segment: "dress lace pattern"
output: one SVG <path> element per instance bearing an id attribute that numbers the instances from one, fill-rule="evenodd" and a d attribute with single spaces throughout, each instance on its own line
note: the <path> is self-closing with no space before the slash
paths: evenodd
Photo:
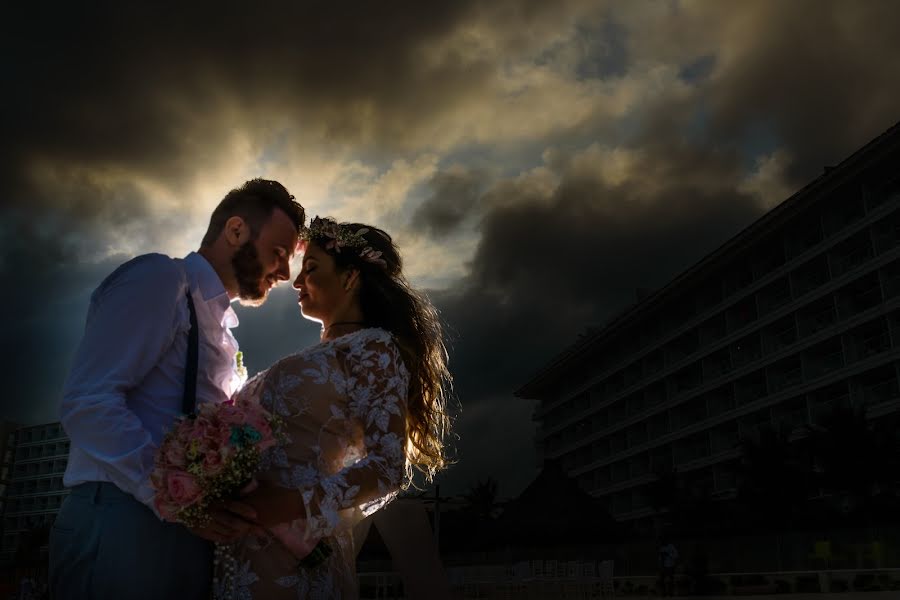
<path id="1" fill-rule="evenodd" d="M 282 543 L 249 539 L 231 548 L 235 575 L 230 598 L 253 599 L 353 598 L 357 597 L 353 525 L 393 500 L 405 478 L 406 404 L 409 376 L 391 335 L 382 329 L 364 329 L 312 347 L 284 359 L 248 381 L 237 396 L 256 401 L 284 419 L 289 440 L 285 445 L 269 449 L 263 457 L 263 468 L 257 478 L 272 484 L 300 489 L 307 517 L 275 528 Z M 298 568 L 298 559 L 289 549 L 297 539 L 306 543 L 323 537 L 334 550 L 329 559 L 315 568 Z"/>

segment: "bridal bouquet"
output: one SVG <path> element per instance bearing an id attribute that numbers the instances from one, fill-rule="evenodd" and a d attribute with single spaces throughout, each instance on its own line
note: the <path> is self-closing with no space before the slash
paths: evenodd
<path id="1" fill-rule="evenodd" d="M 251 481 L 259 466 L 261 453 L 281 441 L 281 425 L 277 418 L 270 414 L 257 404 L 227 402 L 220 404 L 206 403 L 201 405 L 196 416 L 181 418 L 164 439 L 157 453 L 151 482 L 156 492 L 155 505 L 162 518 L 168 521 L 181 523 L 189 527 L 201 527 L 209 523 L 208 509 L 216 502 L 233 496 Z"/>

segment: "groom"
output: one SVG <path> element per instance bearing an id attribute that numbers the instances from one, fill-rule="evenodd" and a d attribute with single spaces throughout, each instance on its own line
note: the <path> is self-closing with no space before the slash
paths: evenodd
<path id="1" fill-rule="evenodd" d="M 186 600 L 209 598 L 212 574 L 212 542 L 229 542 L 247 533 L 255 516 L 250 506 L 234 501 L 215 511 L 210 526 L 194 530 L 160 520 L 153 503 L 154 494 L 149 481 L 156 449 L 176 418 L 199 403 L 226 401 L 242 381 L 235 358 L 239 346 L 229 330 L 239 324 L 230 301 L 259 306 L 278 282 L 290 279 L 289 265 L 304 221 L 304 210 L 279 182 L 255 178 L 227 194 L 213 213 L 199 251 L 177 260 L 158 254 L 142 255 L 120 266 L 100 284 L 91 297 L 84 334 L 65 385 L 60 418 L 72 445 L 63 484 L 71 488 L 52 529 L 50 540 L 50 597 L 65 599 L 182 598 Z"/>

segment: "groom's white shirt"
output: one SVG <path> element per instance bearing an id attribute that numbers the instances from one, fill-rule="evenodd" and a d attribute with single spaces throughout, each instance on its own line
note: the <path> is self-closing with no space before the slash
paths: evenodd
<path id="1" fill-rule="evenodd" d="M 153 491 L 149 482 L 155 450 L 182 409 L 189 320 L 185 283 L 191 288 L 199 325 L 199 356 L 197 403 L 226 401 L 239 384 L 235 372 L 235 355 L 239 346 L 229 330 L 239 324 L 223 284 L 211 265 L 199 254 L 191 253 L 181 261 L 158 254 L 143 255 L 126 263 L 105 279 L 92 295 L 83 338 L 66 382 L 61 407 L 61 422 L 72 443 L 63 483 L 67 488 L 85 482 L 111 482 L 153 509 Z"/>

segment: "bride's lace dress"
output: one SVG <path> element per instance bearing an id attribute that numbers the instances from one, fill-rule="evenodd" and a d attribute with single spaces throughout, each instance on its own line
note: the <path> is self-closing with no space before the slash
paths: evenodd
<path id="1" fill-rule="evenodd" d="M 284 541 L 324 538 L 334 551 L 325 562 L 314 568 L 297 568 L 298 559 L 282 543 L 250 539 L 232 548 L 234 572 L 230 594 L 219 585 L 215 597 L 247 599 L 357 598 L 353 525 L 395 498 L 405 475 L 406 403 L 409 376 L 391 335 L 382 329 L 363 329 L 285 358 L 247 382 L 238 397 L 257 401 L 284 420 L 290 440 L 285 446 L 270 449 L 263 457 L 263 469 L 257 478 L 281 486 L 301 489 L 308 520 L 286 524 L 276 529 Z M 219 582 L 223 581 L 221 564 L 216 572 Z"/>

